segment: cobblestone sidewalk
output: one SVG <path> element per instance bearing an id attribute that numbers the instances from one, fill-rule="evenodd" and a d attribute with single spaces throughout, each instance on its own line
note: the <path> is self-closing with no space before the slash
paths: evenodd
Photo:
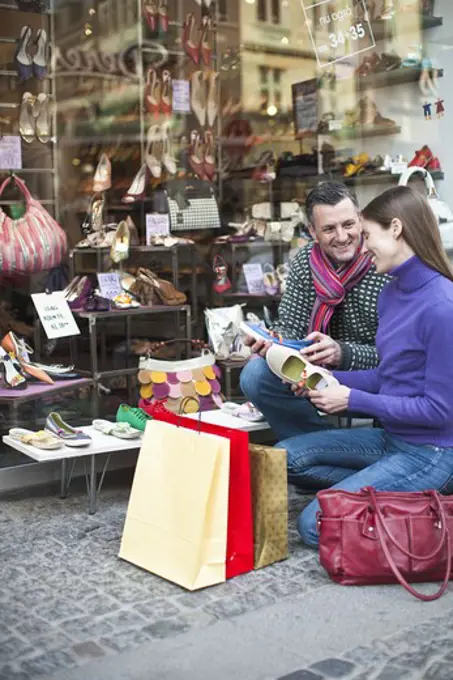
<path id="1" fill-rule="evenodd" d="M 87 515 L 85 494 L 81 488 L 64 501 L 57 498 L 55 487 L 31 491 L 31 495 L 13 495 L 2 500 L 0 512 L 0 559 L 2 576 L 0 590 L 0 680 L 27 680 L 38 676 L 47 677 L 59 669 L 75 667 L 93 659 L 135 648 L 152 639 L 171 636 L 208 625 L 326 585 L 330 582 L 319 566 L 316 554 L 302 546 L 294 529 L 297 513 L 307 500 L 296 495 L 291 499 L 290 542 L 291 558 L 285 562 L 235 579 L 207 590 L 191 593 L 120 560 L 117 556 L 127 505 L 130 484 L 126 481 L 121 487 L 107 487 L 101 494 L 98 512 L 93 516 Z"/>

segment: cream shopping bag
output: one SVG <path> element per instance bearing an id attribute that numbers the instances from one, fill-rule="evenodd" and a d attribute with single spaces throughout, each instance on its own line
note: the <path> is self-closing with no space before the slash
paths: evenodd
<path id="1" fill-rule="evenodd" d="M 288 501 L 287 468 L 287 450 L 260 445 L 249 445 L 254 529 L 254 569 L 261 568 L 288 557 Z"/>
<path id="2" fill-rule="evenodd" d="M 122 539 L 119 557 L 188 589 L 193 590 L 225 581 L 225 572 L 229 479 L 229 439 L 183 428 L 164 422 L 153 420 L 147 424 L 136 468 Z"/>

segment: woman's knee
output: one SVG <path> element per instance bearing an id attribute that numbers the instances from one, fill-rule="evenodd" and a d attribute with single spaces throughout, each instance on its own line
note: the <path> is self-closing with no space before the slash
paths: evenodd
<path id="1" fill-rule="evenodd" d="M 319 537 L 317 531 L 317 513 L 319 509 L 318 501 L 314 500 L 301 512 L 297 520 L 297 529 L 304 543 L 309 546 L 314 547 L 318 547 L 319 541 Z"/>
<path id="2" fill-rule="evenodd" d="M 242 391 L 249 400 L 252 401 L 260 394 L 262 384 L 268 374 L 269 370 L 265 359 L 259 357 L 249 361 L 242 370 L 240 376 L 240 386 Z"/>

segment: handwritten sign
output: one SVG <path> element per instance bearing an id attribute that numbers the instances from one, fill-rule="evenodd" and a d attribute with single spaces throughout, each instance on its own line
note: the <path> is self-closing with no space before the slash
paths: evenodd
<path id="1" fill-rule="evenodd" d="M 323 0 L 319 1 L 301 0 L 307 27 L 316 55 L 319 67 L 323 67 L 375 47 L 375 41 L 365 0 L 360 0 L 356 3 L 352 0 Z M 360 7 L 361 12 L 356 11 Z"/>
<path id="2" fill-rule="evenodd" d="M 32 299 L 45 333 L 48 339 L 54 339 L 72 336 L 81 334 L 71 310 L 64 296 L 63 291 L 58 291 L 50 294 L 44 293 L 36 294 L 32 294 Z"/>
<path id="3" fill-rule="evenodd" d="M 264 295 L 265 291 L 263 279 L 263 270 L 261 264 L 248 263 L 243 265 L 243 269 L 249 294 L 256 295 Z"/>
<path id="4" fill-rule="evenodd" d="M 170 228 L 169 215 L 167 214 L 151 213 L 146 215 L 146 241 L 147 245 L 152 245 L 152 237 L 159 235 L 159 236 L 166 235 L 170 234 Z"/>
<path id="5" fill-rule="evenodd" d="M 191 113 L 190 98 L 190 84 L 188 80 L 180 80 L 176 79 L 172 81 L 172 92 L 173 90 L 172 106 L 173 112 L 186 113 Z"/>
<path id="6" fill-rule="evenodd" d="M 112 300 L 116 297 L 124 292 L 121 285 L 120 279 L 118 273 L 112 272 L 106 273 L 98 273 L 97 275 L 101 297 Z"/>
<path id="7" fill-rule="evenodd" d="M 22 169 L 21 136 L 5 136 L 0 139 L 0 170 L 7 170 Z"/>

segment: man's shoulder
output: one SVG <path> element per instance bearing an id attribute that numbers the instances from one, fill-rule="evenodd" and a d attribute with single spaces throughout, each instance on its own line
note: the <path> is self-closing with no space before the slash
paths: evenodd
<path id="1" fill-rule="evenodd" d="M 299 250 L 293 259 L 291 263 L 291 267 L 305 272 L 311 271 L 310 266 L 310 253 L 313 247 L 313 243 L 308 243 L 308 244 L 299 249 Z"/>

